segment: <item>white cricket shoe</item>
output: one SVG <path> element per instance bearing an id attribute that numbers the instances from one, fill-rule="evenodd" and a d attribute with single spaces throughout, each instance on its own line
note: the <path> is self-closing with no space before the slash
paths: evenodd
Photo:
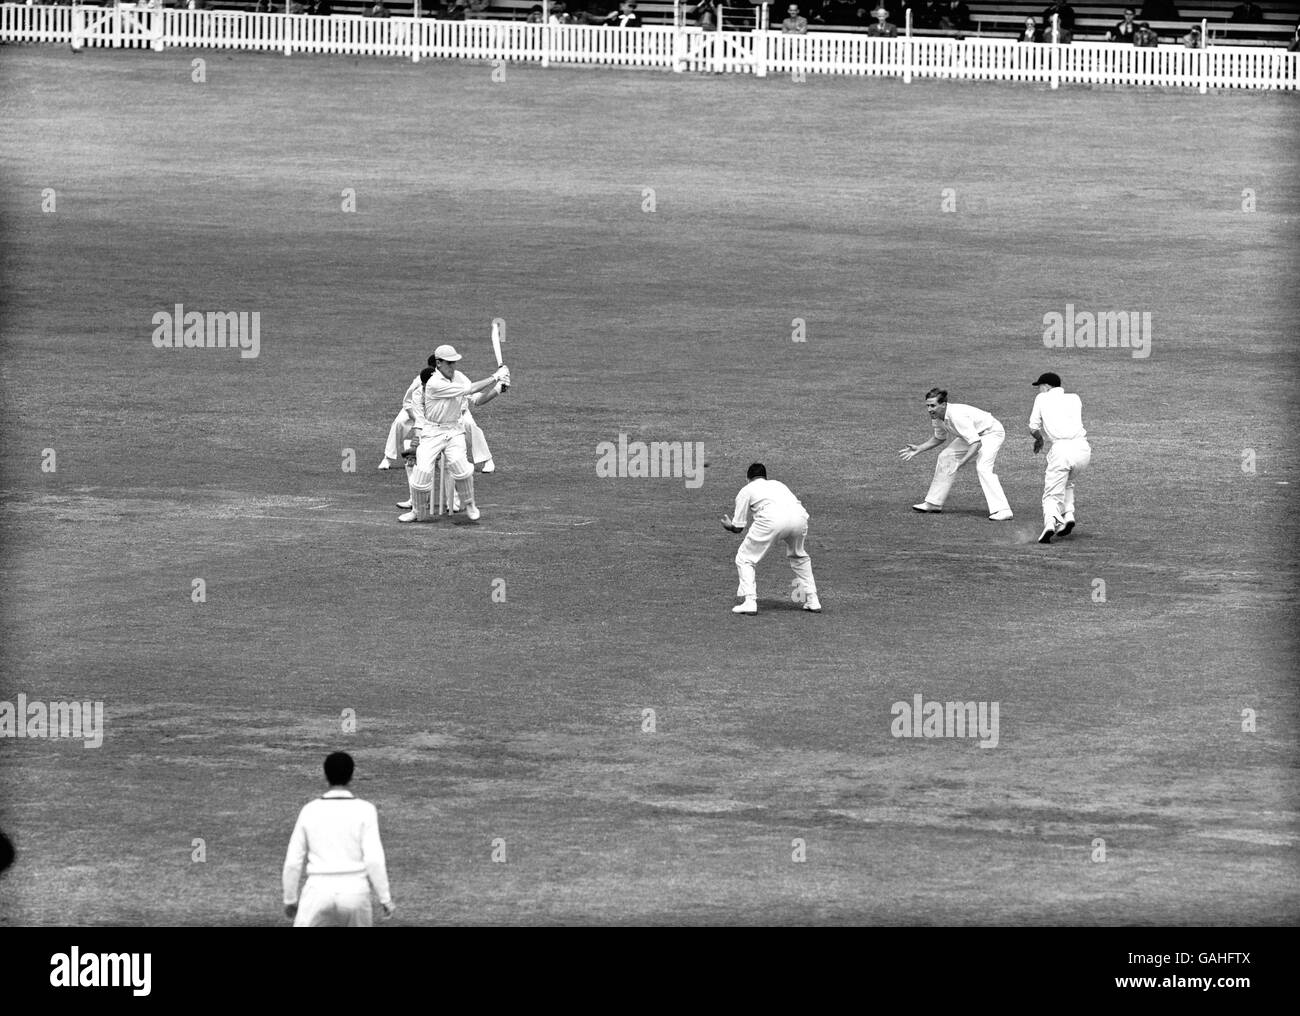
<path id="1" fill-rule="evenodd" d="M 802 607 L 803 610 L 811 612 L 821 612 L 822 607 L 818 598 L 815 594 L 811 594 L 806 597 Z"/>
<path id="2" fill-rule="evenodd" d="M 417 521 L 417 517 L 415 511 L 408 511 L 397 518 L 398 523 L 413 523 Z"/>
<path id="3" fill-rule="evenodd" d="M 465 509 L 467 518 L 472 521 L 480 519 L 481 513 L 473 500 L 466 503 Z"/>
<path id="4" fill-rule="evenodd" d="M 923 502 L 912 506 L 912 510 L 923 513 L 942 513 L 942 507 L 932 505 L 927 501 Z"/>
<path id="5" fill-rule="evenodd" d="M 1065 523 L 1058 517 L 1053 516 L 1050 524 L 1045 526 L 1037 541 L 1039 543 L 1046 544 L 1051 543 L 1053 536 L 1062 534 L 1065 529 Z"/>
<path id="6" fill-rule="evenodd" d="M 496 468 L 493 458 L 489 458 L 483 465 L 481 468 L 481 472 L 485 474 L 493 473 Z"/>
<path id="7" fill-rule="evenodd" d="M 395 503 L 395 506 L 399 508 L 409 510 L 413 509 L 413 502 L 409 499 Z"/>
<path id="8" fill-rule="evenodd" d="M 757 609 L 756 598 L 751 597 L 743 600 L 743 602 L 733 607 L 732 612 L 736 614 L 753 615 L 757 613 Z"/>
<path id="9" fill-rule="evenodd" d="M 389 459 L 385 457 L 378 466 L 377 469 L 384 470 L 392 468 L 392 465 Z"/>
<path id="10" fill-rule="evenodd" d="M 1063 525 L 1058 535 L 1064 536 L 1069 534 L 1075 526 L 1075 519 L 1073 514 L 1068 514 L 1063 517 Z"/>
<path id="11" fill-rule="evenodd" d="M 1012 511 L 1009 509 L 1004 509 L 989 515 L 989 520 L 994 521 L 1006 521 L 1010 520 L 1014 517 Z"/>

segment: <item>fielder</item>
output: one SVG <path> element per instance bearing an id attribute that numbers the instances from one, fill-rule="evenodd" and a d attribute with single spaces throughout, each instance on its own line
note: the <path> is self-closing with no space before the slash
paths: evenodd
<path id="1" fill-rule="evenodd" d="M 1047 455 L 1043 501 L 1044 528 L 1038 539 L 1038 543 L 1050 543 L 1054 535 L 1068 535 L 1075 526 L 1075 478 L 1090 465 L 1091 451 L 1082 422 L 1082 403 L 1078 394 L 1065 394 L 1059 375 L 1049 372 L 1041 375 L 1033 384 L 1038 390 L 1031 412 L 1029 428 L 1034 438 L 1033 452 L 1037 454 L 1042 449 L 1045 437 L 1052 442 Z"/>
<path id="2" fill-rule="evenodd" d="M 468 462 L 463 417 L 469 404 L 484 405 L 498 394 L 510 381 L 509 369 L 502 365 L 491 376 L 473 383 L 454 366 L 462 357 L 450 344 L 439 345 L 433 354 L 434 370 L 420 392 L 413 398 L 414 429 L 418 442 L 415 465 L 410 474 L 412 509 L 397 520 L 403 523 L 434 521 L 431 511 L 431 494 L 434 481 L 434 464 L 439 454 L 445 454 L 447 470 L 455 482 L 455 491 L 470 520 L 477 520 L 481 514 L 475 502 L 473 488 L 473 466 Z"/>
<path id="3" fill-rule="evenodd" d="M 300 812 L 291 837 L 283 871 L 284 910 L 296 927 L 371 927 L 373 919 L 370 891 L 373 886 L 386 918 L 395 911 L 388 884 L 385 857 L 379 833 L 377 811 L 373 804 L 354 797 L 347 788 L 354 771 L 354 762 L 346 752 L 334 752 L 325 759 L 324 769 L 329 788 L 323 797 L 305 805 Z M 308 876 L 299 898 L 299 883 L 304 867 Z"/>
<path id="4" fill-rule="evenodd" d="M 739 491 L 732 516 L 722 515 L 722 524 L 729 532 L 743 532 L 752 510 L 753 516 L 749 531 L 735 557 L 739 580 L 738 594 L 744 601 L 733 607 L 733 613 L 750 615 L 757 614 L 755 567 L 777 539 L 785 544 L 787 557 L 804 600 L 802 609 L 813 612 L 821 611 L 810 559 L 804 548 L 810 516 L 800 501 L 784 483 L 767 479 L 765 465 L 754 462 L 747 471 L 748 484 Z"/>
<path id="5" fill-rule="evenodd" d="M 1014 517 L 994 469 L 997 454 L 1005 438 L 1004 427 L 991 414 L 969 405 L 948 403 L 946 390 L 933 388 L 926 393 L 925 405 L 934 427 L 933 437 L 920 444 L 907 446 L 897 454 L 901 460 L 908 461 L 921 452 L 937 446 L 951 436 L 952 440 L 937 458 L 933 480 L 924 501 L 911 507 L 915 512 L 941 513 L 958 469 L 972 457 L 976 457 L 976 470 L 992 521 L 1007 521 Z"/>

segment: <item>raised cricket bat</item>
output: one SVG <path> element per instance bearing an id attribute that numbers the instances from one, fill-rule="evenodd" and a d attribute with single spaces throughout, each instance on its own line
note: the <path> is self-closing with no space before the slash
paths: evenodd
<path id="1" fill-rule="evenodd" d="M 499 367 L 504 365 L 501 344 L 501 336 L 499 322 L 494 318 L 492 325 L 492 343 L 496 361 Z M 509 384 L 502 384 L 501 388 L 503 392 L 509 388 Z"/>

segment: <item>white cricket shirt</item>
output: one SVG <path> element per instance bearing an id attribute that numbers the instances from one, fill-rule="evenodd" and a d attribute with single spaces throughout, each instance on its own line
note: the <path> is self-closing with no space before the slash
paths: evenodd
<path id="1" fill-rule="evenodd" d="M 345 789 L 332 788 L 322 797 L 310 802 L 301 809 L 291 837 L 283 871 L 284 901 L 286 905 L 296 903 L 299 896 L 299 884 L 304 867 L 308 876 L 356 876 L 358 882 L 367 877 L 381 903 L 391 902 L 384 853 L 379 833 L 377 810 L 373 804 L 357 798 Z"/>
<path id="2" fill-rule="evenodd" d="M 455 370 L 450 380 L 435 371 L 424 387 L 422 396 L 414 399 L 415 427 L 420 430 L 422 436 L 433 437 L 435 429 L 458 430 L 462 428 L 460 418 L 466 407 L 469 393 L 472 383 L 465 375 Z"/>
<path id="3" fill-rule="evenodd" d="M 414 401 L 422 386 L 418 374 L 409 386 L 404 396 L 402 404 L 402 409 L 414 412 Z"/>
<path id="4" fill-rule="evenodd" d="M 1029 422 L 1030 431 L 1039 430 L 1052 442 L 1087 438 L 1082 422 L 1082 399 L 1076 394 L 1066 394 L 1063 388 L 1057 387 L 1036 395 Z"/>
<path id="5" fill-rule="evenodd" d="M 948 403 L 944 420 L 933 419 L 935 437 L 941 441 L 951 437 L 959 437 L 969 444 L 975 443 L 988 433 L 1003 432 L 1002 426 L 997 419 L 985 411 L 969 405 Z"/>
<path id="6" fill-rule="evenodd" d="M 741 489 L 737 497 L 732 519 L 734 525 L 742 527 L 748 524 L 751 511 L 754 518 L 776 521 L 799 516 L 807 517 L 807 511 L 790 489 L 781 482 L 760 477 L 751 481 Z"/>

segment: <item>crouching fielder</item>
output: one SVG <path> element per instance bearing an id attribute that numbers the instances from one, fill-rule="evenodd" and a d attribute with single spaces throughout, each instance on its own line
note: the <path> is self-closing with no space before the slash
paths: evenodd
<path id="1" fill-rule="evenodd" d="M 499 392 L 498 382 L 509 379 L 509 371 L 503 365 L 487 378 L 473 383 L 454 367 L 461 357 L 451 345 L 439 345 L 434 354 L 434 371 L 413 401 L 414 429 L 419 439 L 415 465 L 410 474 L 412 510 L 399 517 L 399 523 L 432 522 L 431 497 L 434 480 L 434 463 L 440 454 L 445 455 L 446 467 L 455 484 L 455 489 L 469 519 L 476 520 L 481 514 L 475 502 L 473 488 L 473 466 L 468 462 L 465 427 L 462 417 L 470 403 L 484 404 Z"/>
<path id="2" fill-rule="evenodd" d="M 732 533 L 743 532 L 752 511 L 749 531 L 735 557 L 739 580 L 738 594 L 744 601 L 732 609 L 737 614 L 757 614 L 755 567 L 778 539 L 785 545 L 787 557 L 802 593 L 804 610 L 817 612 L 821 610 L 809 556 L 804 547 L 808 526 L 809 515 L 797 497 L 782 482 L 768 480 L 764 464 L 754 462 L 747 471 L 747 485 L 738 493 L 733 516 L 722 515 L 722 525 Z"/>

